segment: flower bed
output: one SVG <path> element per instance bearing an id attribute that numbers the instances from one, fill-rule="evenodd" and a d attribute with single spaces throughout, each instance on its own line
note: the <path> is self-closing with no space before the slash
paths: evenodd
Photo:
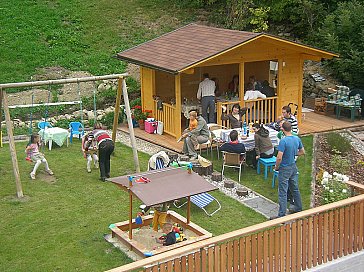
<path id="1" fill-rule="evenodd" d="M 347 134 L 345 133 L 331 133 L 327 134 L 322 134 L 317 137 L 316 143 L 314 148 L 316 149 L 316 181 L 314 195 L 314 207 L 344 199 L 350 196 L 350 191 L 345 183 L 348 180 L 363 184 L 364 184 L 364 156 L 359 153 L 351 143 Z"/>

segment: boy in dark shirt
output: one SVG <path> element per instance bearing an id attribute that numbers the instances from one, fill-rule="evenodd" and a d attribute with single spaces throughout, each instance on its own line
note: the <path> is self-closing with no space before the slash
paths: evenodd
<path id="1" fill-rule="evenodd" d="M 163 244 L 163 246 L 168 246 L 176 243 L 176 235 L 174 231 L 173 230 L 173 225 L 170 223 L 165 223 L 162 228 L 163 231 L 166 235 L 164 240 L 162 240 L 162 241 L 157 238 L 156 241 Z"/>
<path id="2" fill-rule="evenodd" d="M 240 154 L 241 153 L 245 153 L 245 147 L 243 143 L 239 143 L 238 140 L 238 133 L 236 130 L 232 130 L 230 133 L 230 142 L 228 143 L 223 144 L 219 149 L 221 150 L 219 151 L 223 151 L 231 153 L 236 153 Z"/>

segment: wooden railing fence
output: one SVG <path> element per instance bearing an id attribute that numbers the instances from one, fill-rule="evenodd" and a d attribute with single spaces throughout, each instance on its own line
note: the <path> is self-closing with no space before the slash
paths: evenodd
<path id="1" fill-rule="evenodd" d="M 164 132 L 173 136 L 176 136 L 176 127 L 175 119 L 176 107 L 171 105 L 171 104 L 166 103 L 162 103 L 162 109 L 158 108 L 158 103 L 155 99 L 154 102 L 154 107 L 153 112 L 155 116 L 153 117 L 157 120 L 159 120 L 163 122 L 163 126 Z"/>
<path id="2" fill-rule="evenodd" d="M 276 111 L 277 97 L 268 97 L 270 98 L 252 100 L 239 102 L 240 101 L 222 102 L 217 102 L 217 120 L 218 124 L 226 127 L 230 127 L 229 121 L 222 121 L 221 119 L 222 109 L 221 105 L 227 107 L 227 114 L 230 113 L 234 104 L 239 103 L 241 107 L 247 107 L 248 110 L 245 116 L 245 119 L 248 124 L 252 122 L 264 123 L 268 123 L 276 121 Z"/>
<path id="3" fill-rule="evenodd" d="M 305 270 L 318 265 L 364 249 L 364 195 L 359 195 L 348 199 L 297 213 L 214 237 L 177 249 L 110 270 L 114 272 L 135 271 L 217 271 L 298 271 Z"/>

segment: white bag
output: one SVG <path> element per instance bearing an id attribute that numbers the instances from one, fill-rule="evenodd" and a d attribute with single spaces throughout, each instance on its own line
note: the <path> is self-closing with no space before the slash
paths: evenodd
<path id="1" fill-rule="evenodd" d="M 163 122 L 159 121 L 156 123 L 158 123 L 157 128 L 157 133 L 158 135 L 162 135 L 163 133 Z"/>

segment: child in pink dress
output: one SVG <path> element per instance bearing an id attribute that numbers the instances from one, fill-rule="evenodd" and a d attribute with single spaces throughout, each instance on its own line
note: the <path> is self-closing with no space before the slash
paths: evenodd
<path id="1" fill-rule="evenodd" d="M 30 174 L 31 180 L 35 180 L 36 171 L 43 162 L 45 165 L 45 170 L 49 175 L 53 175 L 53 171 L 49 168 L 48 163 L 43 154 L 39 152 L 39 148 L 40 136 L 36 134 L 37 135 L 31 135 L 30 143 L 26 148 L 26 153 L 30 155 L 31 160 L 35 163 L 33 170 Z"/>

